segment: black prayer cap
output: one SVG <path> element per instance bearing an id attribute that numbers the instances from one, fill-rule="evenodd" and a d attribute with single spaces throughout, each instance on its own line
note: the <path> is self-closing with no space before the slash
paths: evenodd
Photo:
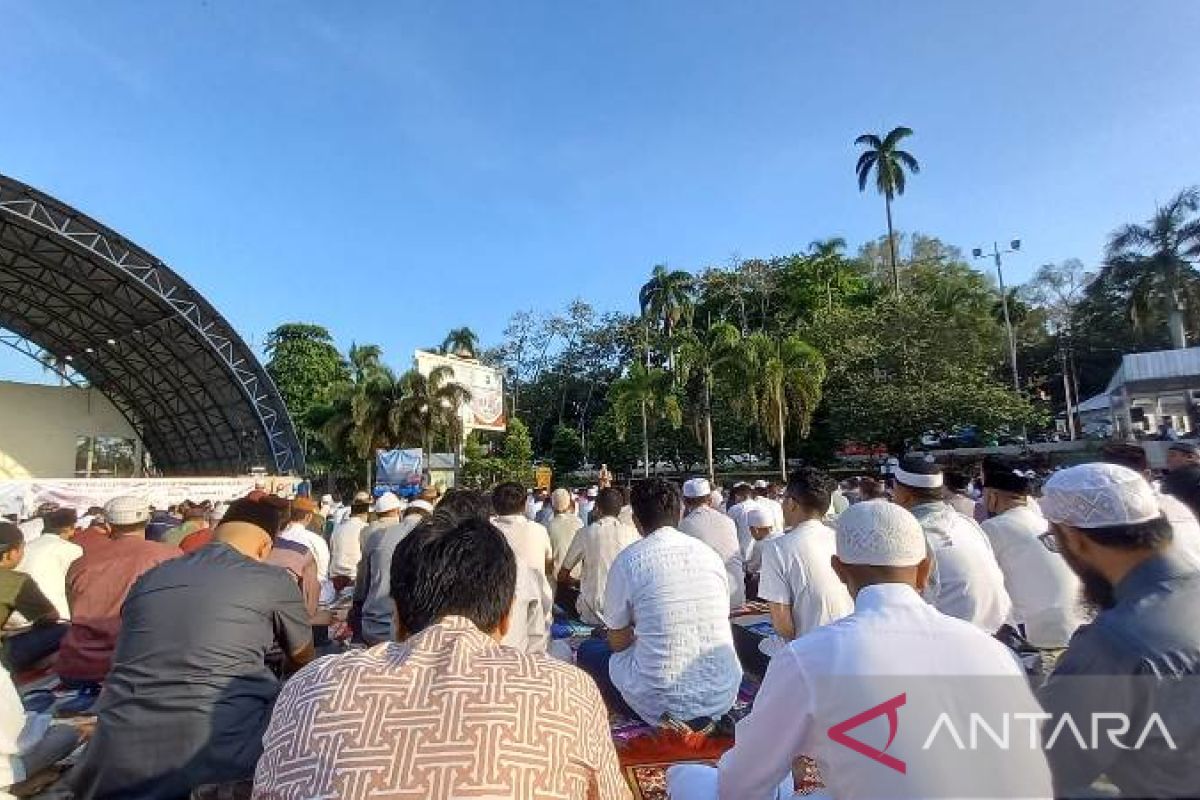
<path id="1" fill-rule="evenodd" d="M 982 467 L 983 484 L 985 488 L 991 488 L 1021 495 L 1028 495 L 1033 493 L 1036 480 L 1036 474 L 1024 464 L 1015 460 L 997 456 L 986 456 L 983 462 Z"/>

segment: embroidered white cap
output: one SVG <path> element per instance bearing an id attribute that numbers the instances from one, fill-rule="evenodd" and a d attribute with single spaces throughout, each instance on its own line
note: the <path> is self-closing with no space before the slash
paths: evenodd
<path id="1" fill-rule="evenodd" d="M 125 525 L 131 525 L 148 521 L 150 516 L 149 504 L 145 499 L 134 496 L 119 496 L 110 500 L 105 506 L 105 518 L 110 524 Z"/>
<path id="2" fill-rule="evenodd" d="M 771 513 L 765 508 L 760 507 L 756 507 L 749 510 L 746 515 L 746 525 L 751 528 L 774 527 L 774 519 Z"/>
<path id="3" fill-rule="evenodd" d="M 402 504 L 399 498 L 393 493 L 389 491 L 379 496 L 376 500 L 374 506 L 375 513 L 385 513 L 402 508 Z"/>
<path id="4" fill-rule="evenodd" d="M 683 486 L 683 496 L 692 499 L 705 497 L 710 495 L 712 491 L 709 481 L 705 478 L 700 477 L 687 480 Z"/>
<path id="5" fill-rule="evenodd" d="M 1149 483 L 1138 473 L 1128 468 L 1108 463 L 1090 463 L 1067 468 L 1056 473 L 1044 484 L 1042 497 L 1039 502 L 1043 515 L 1050 521 L 1084 529 L 1144 523 L 1161 516 L 1158 499 Z"/>
<path id="6" fill-rule="evenodd" d="M 836 555 L 843 563 L 876 566 L 914 566 L 926 558 L 926 541 L 920 523 L 909 511 L 886 500 L 878 499 L 856 503 L 840 514 L 836 521 Z"/>

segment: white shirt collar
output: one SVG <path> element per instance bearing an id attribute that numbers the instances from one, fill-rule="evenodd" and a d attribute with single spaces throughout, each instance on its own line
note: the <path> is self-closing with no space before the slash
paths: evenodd
<path id="1" fill-rule="evenodd" d="M 885 610 L 891 606 L 925 605 L 925 601 L 909 584 L 897 583 L 881 583 L 864 587 L 859 590 L 855 598 L 855 612 Z"/>

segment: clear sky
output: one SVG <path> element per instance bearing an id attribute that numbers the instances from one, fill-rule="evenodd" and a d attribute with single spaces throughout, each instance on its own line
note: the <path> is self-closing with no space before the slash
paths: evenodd
<path id="1" fill-rule="evenodd" d="M 1156 202 L 1200 179 L 1200 2 L 1103 0 L 1006 3 L 920 2 L 698 2 L 294 2 L 44 2 L 0 0 L 0 171 L 37 186 L 117 229 L 171 265 L 210 299 L 249 341 L 289 319 L 324 323 L 344 347 L 352 340 L 381 344 L 388 362 L 404 367 L 414 347 L 437 343 L 447 329 L 466 323 L 494 344 L 512 311 L 560 307 L 578 295 L 605 309 L 635 310 L 637 288 L 655 262 L 688 269 L 799 250 L 815 238 L 842 235 L 856 246 L 885 230 L 882 199 L 858 192 L 853 173 L 856 135 L 908 124 L 922 169 L 895 208 L 898 229 L 927 232 L 964 248 L 1019 236 L 1025 248 L 1005 264 L 1018 281 L 1042 263 L 1075 257 L 1094 264 L 1111 228 L 1150 216 Z M 39 371 L 3 354 L 0 375 L 28 379 Z"/>

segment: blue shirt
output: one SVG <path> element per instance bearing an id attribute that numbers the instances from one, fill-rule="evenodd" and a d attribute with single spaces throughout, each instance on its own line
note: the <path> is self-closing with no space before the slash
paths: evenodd
<path id="1" fill-rule="evenodd" d="M 1043 730 L 1058 795 L 1086 787 L 1105 774 L 1125 797 L 1194 797 L 1200 786 L 1200 569 L 1169 549 L 1137 565 L 1114 587 L 1115 605 L 1078 630 L 1063 657 L 1038 696 L 1046 712 L 1052 715 Z M 1100 732 L 1093 744 L 1092 727 L 1097 712 L 1127 715 L 1130 731 L 1117 740 L 1132 749 L 1119 748 L 1106 733 L 1120 727 L 1118 722 L 1099 720 Z M 1050 743 L 1050 733 L 1069 712 L 1087 747 L 1080 747 L 1077 737 L 1066 731 Z M 1158 713 L 1161 725 L 1153 725 L 1153 715 Z M 1140 747 L 1132 747 L 1148 732 Z"/>

